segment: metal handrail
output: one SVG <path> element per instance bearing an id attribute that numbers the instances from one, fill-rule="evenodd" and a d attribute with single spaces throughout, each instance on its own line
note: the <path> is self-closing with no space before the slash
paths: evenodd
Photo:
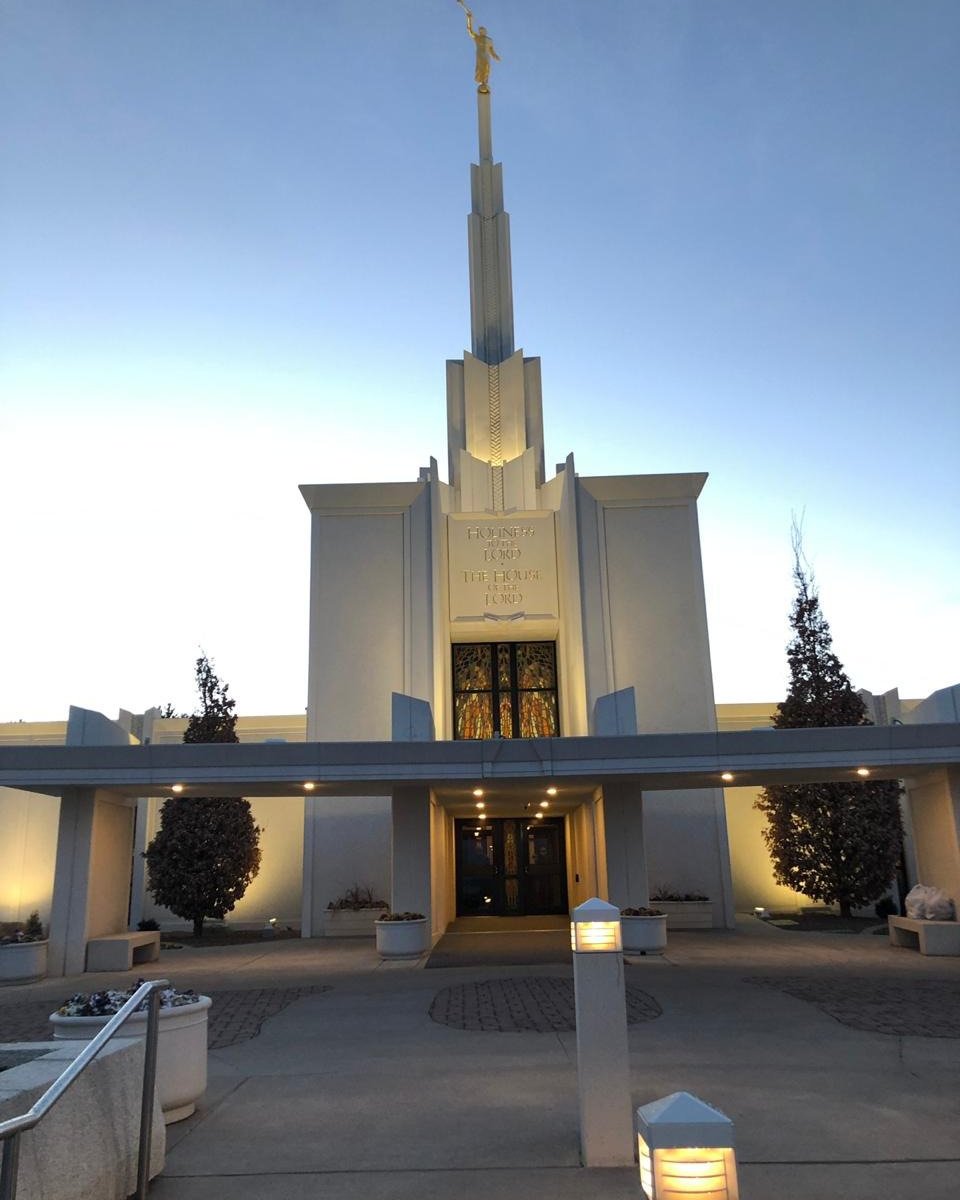
<path id="1" fill-rule="evenodd" d="M 168 979 L 161 979 L 144 982 L 25 1114 L 0 1122 L 0 1139 L 3 1143 L 3 1155 L 0 1170 L 0 1200 L 15 1200 L 16 1195 L 21 1135 L 36 1126 L 143 1002 L 148 1000 L 143 1084 L 139 1136 L 136 1200 L 145 1200 L 149 1178 L 149 1167 L 156 1075 L 156 1058 L 159 1027 L 160 990 L 170 986 Z"/>

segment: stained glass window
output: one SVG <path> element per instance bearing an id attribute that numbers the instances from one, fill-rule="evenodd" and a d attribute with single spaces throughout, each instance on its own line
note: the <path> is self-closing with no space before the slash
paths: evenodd
<path id="1" fill-rule="evenodd" d="M 500 643 L 458 644 L 453 646 L 454 736 L 459 739 L 533 737 L 559 736 L 555 644 L 550 642 Z"/>

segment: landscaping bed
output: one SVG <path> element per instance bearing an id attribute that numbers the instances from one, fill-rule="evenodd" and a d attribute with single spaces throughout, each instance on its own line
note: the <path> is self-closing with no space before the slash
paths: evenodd
<path id="1" fill-rule="evenodd" d="M 886 934 L 886 921 L 873 917 L 845 917 L 825 912 L 772 912 L 768 922 L 778 927 L 793 932 L 837 933 L 858 934 L 877 929 Z"/>
<path id="2" fill-rule="evenodd" d="M 188 948 L 195 949 L 204 947 L 237 945 L 295 939 L 301 937 L 298 930 L 276 929 L 271 937 L 263 937 L 261 929 L 236 929 L 210 928 L 199 938 L 194 938 L 191 932 L 164 931 L 161 935 L 161 950 L 177 948 Z"/>

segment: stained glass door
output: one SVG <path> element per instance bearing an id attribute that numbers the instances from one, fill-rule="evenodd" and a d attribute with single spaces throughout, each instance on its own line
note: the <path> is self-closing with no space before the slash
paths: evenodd
<path id="1" fill-rule="evenodd" d="M 484 818 L 455 821 L 455 840 L 457 859 L 457 916 L 513 916 L 559 914 L 567 912 L 566 870 L 564 846 L 564 823 L 562 818 L 529 819 L 518 818 Z"/>
<path id="2" fill-rule="evenodd" d="M 457 916 L 499 915 L 501 906 L 500 854 L 498 832 L 493 822 L 457 820 L 456 826 L 457 868 Z"/>
<path id="3" fill-rule="evenodd" d="M 524 842 L 524 886 L 525 902 L 528 912 L 540 914 L 554 914 L 567 912 L 566 874 L 564 848 L 564 831 L 562 819 L 548 818 L 526 824 Z"/>

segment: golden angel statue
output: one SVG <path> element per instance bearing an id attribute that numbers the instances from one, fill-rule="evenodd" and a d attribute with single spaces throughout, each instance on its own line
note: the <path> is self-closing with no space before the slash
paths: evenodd
<path id="1" fill-rule="evenodd" d="M 474 30 L 473 25 L 473 15 L 470 9 L 466 7 L 464 0 L 458 0 L 466 15 L 467 31 L 475 43 L 476 53 L 475 81 L 479 85 L 478 90 L 485 93 L 489 91 L 488 84 L 492 59 L 501 61 L 487 32 L 485 26 L 481 26 Z"/>

